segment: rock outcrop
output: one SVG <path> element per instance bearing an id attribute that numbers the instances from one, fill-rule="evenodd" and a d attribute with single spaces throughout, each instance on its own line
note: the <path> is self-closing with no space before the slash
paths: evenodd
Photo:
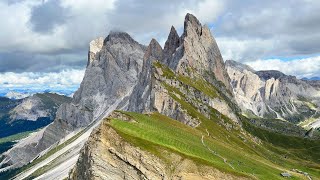
<path id="1" fill-rule="evenodd" d="M 145 47 L 132 39 L 127 33 L 117 32 L 112 32 L 103 41 L 101 37 L 91 42 L 89 49 L 88 63 L 84 78 L 79 89 L 74 95 L 72 102 L 61 105 L 58 110 L 56 118 L 53 123 L 46 127 L 44 131 L 39 132 L 39 138 L 29 141 L 30 143 L 21 142 L 7 152 L 3 154 L 1 165 L 3 170 L 20 167 L 26 164 L 36 157 L 42 152 L 58 143 L 63 138 L 71 133 L 87 126 L 94 121 L 100 120 L 119 105 L 122 98 L 130 94 L 137 81 L 138 75 L 141 71 L 142 63 Z"/>
<path id="2" fill-rule="evenodd" d="M 248 113 L 256 116 L 268 118 L 280 118 L 295 123 L 302 121 L 314 116 L 319 111 L 320 103 L 320 89 L 315 85 L 310 84 L 293 76 L 288 76 L 278 71 L 256 71 L 246 65 L 241 64 L 235 61 L 226 61 L 226 65 L 229 76 L 230 76 L 236 101 L 245 113 Z"/>

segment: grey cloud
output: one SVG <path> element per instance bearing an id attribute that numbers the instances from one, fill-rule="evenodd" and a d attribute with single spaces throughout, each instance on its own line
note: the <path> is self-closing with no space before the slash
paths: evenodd
<path id="1" fill-rule="evenodd" d="M 122 0 L 117 2 L 116 0 L 115 7 L 112 11 L 108 13 L 108 21 L 112 29 L 125 31 L 130 33 L 135 37 L 142 43 L 147 44 L 153 38 L 157 38 L 161 43 L 168 36 L 171 26 L 174 25 L 178 31 L 182 31 L 184 16 L 187 11 L 196 9 L 204 0 L 187 0 L 183 1 L 167 0 L 161 1 L 139 0 Z M 216 16 L 215 12 L 211 12 L 212 16 Z"/>
<path id="2" fill-rule="evenodd" d="M 9 5 L 17 3 L 20 3 L 26 0 L 3 0 L 6 1 L 7 4 Z"/>
<path id="3" fill-rule="evenodd" d="M 32 27 L 34 31 L 41 33 L 48 33 L 53 32 L 54 28 L 65 23 L 67 18 L 68 18 L 68 9 L 64 7 L 62 7 L 60 3 L 61 3 L 60 0 L 49 0 L 41 4 L 32 8 L 32 11 L 30 21 Z"/>
<path id="4" fill-rule="evenodd" d="M 39 1 L 35 0 L 24 8 L 17 8 L 17 13 L 24 10 L 23 17 L 29 13 L 26 9 L 30 7 L 31 14 L 26 31 L 19 22 L 21 16 L 16 16 L 17 24 L 10 26 L 3 25 L 3 31 L 9 34 L 0 35 L 0 41 L 8 43 L 2 45 L 0 51 L 0 72 L 13 71 L 17 72 L 28 71 L 57 71 L 64 68 L 85 67 L 87 49 L 89 41 L 99 36 L 106 36 L 110 30 L 117 30 L 126 31 L 141 43 L 148 44 L 151 38 L 155 38 L 162 44 L 168 35 L 171 25 L 175 25 L 181 35 L 184 14 L 190 11 L 200 18 L 201 22 L 213 25 L 213 32 L 224 57 L 232 58 L 243 61 L 248 61 L 275 56 L 294 56 L 301 55 L 310 56 L 319 53 L 320 41 L 320 1 L 314 0 L 270 0 L 266 1 L 246 0 L 225 0 L 219 12 L 211 7 L 205 11 L 198 6 L 206 0 L 188 0 L 184 1 L 166 0 L 162 1 L 138 0 L 117 0 L 113 6 L 107 7 L 108 1 L 76 1 L 76 7 L 67 1 L 55 0 Z M 14 5 L 25 3 L 30 0 L 7 0 L 11 7 L 3 16 L 10 14 Z M 201 20 L 201 13 L 212 17 L 219 16 L 217 20 L 211 19 Z M 63 31 L 58 33 L 54 32 L 55 29 L 63 26 Z M 26 38 L 14 38 L 25 32 Z M 1 19 L 3 23 L 7 22 L 6 19 Z M 36 37 L 38 41 L 34 43 Z"/>
<path id="5" fill-rule="evenodd" d="M 19 72 L 17 73 L 24 72 L 57 72 L 61 71 L 65 69 L 80 69 L 84 68 L 87 62 L 86 59 L 86 53 L 80 52 L 73 54 L 64 54 L 52 55 L 25 53 L 21 53 L 18 52 L 14 53 L 0 53 L 0 72 Z"/>
<path id="6" fill-rule="evenodd" d="M 246 0 L 244 1 L 229 0 L 227 8 L 225 12 L 221 17 L 220 22 L 214 30 L 219 38 L 224 37 L 232 38 L 240 42 L 243 41 L 253 40 L 260 41 L 271 41 L 267 46 L 255 47 L 262 49 L 256 53 L 248 51 L 249 54 L 243 54 L 240 60 L 245 61 L 250 56 L 251 60 L 255 58 L 264 58 L 270 56 L 285 56 L 310 55 L 319 53 L 320 43 L 320 23 L 320 5 L 319 1 L 312 1 L 308 0 L 302 1 L 297 1 L 293 0 L 287 1 L 282 0 L 259 1 Z M 237 49 L 232 50 L 237 52 Z M 265 52 L 262 55 L 261 51 Z"/>

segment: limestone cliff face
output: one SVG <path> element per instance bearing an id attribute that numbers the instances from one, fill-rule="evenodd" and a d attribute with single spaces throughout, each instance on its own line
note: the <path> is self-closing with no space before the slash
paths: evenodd
<path id="1" fill-rule="evenodd" d="M 108 125 L 108 121 L 104 121 L 101 125 L 90 137 L 85 146 L 82 150 L 76 166 L 69 174 L 69 179 L 86 180 L 90 179 L 95 180 L 101 179 L 124 180 L 139 179 L 143 180 L 148 179 L 156 180 L 171 179 L 205 179 L 209 180 L 216 179 L 245 179 L 240 177 L 235 177 L 229 174 L 224 173 L 213 168 L 204 165 L 200 166 L 196 164 L 191 160 L 185 158 L 175 153 L 167 151 L 163 151 L 163 156 L 167 157 L 169 161 L 161 159 L 147 151 L 133 145 L 125 140 L 112 128 Z"/>
<path id="2" fill-rule="evenodd" d="M 242 109 L 244 111 L 252 113 L 257 116 L 271 118 L 280 118 L 288 120 L 292 122 L 297 123 L 311 117 L 320 110 L 318 108 L 320 105 L 320 89 L 314 85 L 314 86 L 302 80 L 300 80 L 292 76 L 288 76 L 278 71 L 255 71 L 251 68 L 234 61 L 227 61 L 226 64 L 228 73 L 231 79 L 236 101 Z"/>
<path id="3" fill-rule="evenodd" d="M 123 97 L 130 94 L 137 81 L 138 75 L 141 71 L 142 63 L 145 47 L 132 39 L 127 33 L 117 32 L 112 32 L 106 39 L 99 38 L 91 42 L 89 49 L 88 63 L 84 78 L 79 89 L 74 95 L 72 102 L 61 105 L 57 112 L 56 120 L 48 126 L 43 131 L 39 132 L 38 138 L 27 142 L 23 142 L 19 143 L 9 151 L 3 154 L 3 159 L 1 163 L 3 170 L 19 167 L 26 164 L 36 157 L 40 153 L 56 143 L 70 133 L 74 131 L 87 126 L 92 122 L 103 118 L 109 112 L 117 107 Z"/>
<path id="4" fill-rule="evenodd" d="M 187 115 L 182 108 L 180 104 L 169 96 L 168 92 L 164 87 L 164 83 L 179 89 L 183 89 L 183 92 L 194 91 L 184 95 L 194 97 L 202 93 L 198 90 L 194 89 L 190 89 L 182 82 L 176 79 L 172 79 L 168 78 L 160 67 L 154 66 L 157 63 L 171 71 L 177 76 L 184 76 L 195 80 L 200 79 L 206 80 L 219 89 L 228 99 L 232 99 L 230 80 L 227 74 L 220 52 L 216 43 L 209 30 L 206 26 L 202 26 L 198 20 L 192 14 L 187 14 L 185 18 L 184 27 L 184 31 L 181 37 L 179 37 L 174 27 L 172 26 L 163 50 L 154 38 L 150 43 L 144 56 L 144 62 L 143 69 L 139 77 L 139 81 L 134 89 L 129 102 L 128 111 L 143 112 L 157 111 L 163 114 L 192 126 L 196 126 L 198 122 Z M 211 107 L 216 109 L 237 122 L 234 112 L 225 101 L 218 98 L 210 98 L 202 94 L 201 100 L 211 103 Z"/>

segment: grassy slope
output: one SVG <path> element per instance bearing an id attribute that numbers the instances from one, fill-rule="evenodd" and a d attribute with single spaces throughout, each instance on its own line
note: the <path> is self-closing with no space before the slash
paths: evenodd
<path id="1" fill-rule="evenodd" d="M 146 115 L 130 112 L 122 112 L 132 117 L 137 122 L 129 122 L 116 119 L 111 120 L 110 125 L 119 132 L 119 134 L 132 143 L 147 150 L 164 159 L 161 155 L 161 147 L 167 149 L 191 159 L 198 163 L 212 166 L 222 171 L 241 176 L 255 177 L 259 179 L 281 179 L 280 173 L 294 168 L 302 170 L 311 174 L 314 179 L 320 176 L 319 169 L 319 165 L 303 160 L 298 157 L 289 157 L 285 158 L 282 153 L 289 153 L 293 151 L 299 151 L 299 149 L 294 149 L 286 150 L 282 147 L 276 147 L 268 143 L 263 143 L 263 145 L 258 145 L 248 141 L 244 142 L 240 137 L 237 137 L 237 133 L 231 133 L 227 134 L 224 129 L 213 122 L 209 122 L 210 126 L 204 125 L 198 128 L 192 128 L 174 120 L 160 114 L 156 113 L 150 115 Z M 204 138 L 204 142 L 212 151 L 208 150 L 201 142 L 202 135 Z M 291 140 L 299 144 L 302 144 L 299 139 Z M 295 173 L 295 178 L 299 179 L 299 175 Z M 225 163 L 221 157 L 227 159 Z M 301 150 L 306 156 L 308 153 Z M 210 134 L 208 137 L 206 128 Z M 218 154 L 212 154 L 213 150 Z M 283 138 L 287 140 L 288 136 Z"/>
<path id="2" fill-rule="evenodd" d="M 168 161 L 166 157 L 162 157 L 161 150 L 163 148 L 167 149 L 191 159 L 200 164 L 210 165 L 220 170 L 237 175 L 261 179 L 281 179 L 280 173 L 294 168 L 307 172 L 315 179 L 320 178 L 320 149 L 316 141 L 311 141 L 296 137 L 292 137 L 269 132 L 250 125 L 243 116 L 244 128 L 264 141 L 261 143 L 257 143 L 252 136 L 238 128 L 234 128 L 227 130 L 220 122 L 232 124 L 232 121 L 215 110 L 211 108 L 211 115 L 209 119 L 203 115 L 191 104 L 185 101 L 185 95 L 177 89 L 163 82 L 163 86 L 167 89 L 172 98 L 179 102 L 189 115 L 201 121 L 201 125 L 196 128 L 192 128 L 160 114 L 155 113 L 150 115 L 145 115 L 129 112 L 122 112 L 134 118 L 135 122 L 129 122 L 113 119 L 110 121 L 110 125 L 121 135 L 130 142 L 149 151 L 162 158 Z M 221 95 L 212 85 L 201 79 L 195 80 L 191 80 L 182 76 L 175 76 L 168 68 L 162 68 L 165 78 L 176 79 L 185 84 L 201 91 L 211 97 L 220 97 Z M 291 172 L 289 172 L 295 176 L 291 179 L 299 179 L 304 178 L 302 175 Z M 205 144 L 207 147 L 203 145 L 201 140 L 202 136 Z M 158 63 L 158 67 L 162 67 Z M 179 98 L 175 95 L 179 94 Z"/>

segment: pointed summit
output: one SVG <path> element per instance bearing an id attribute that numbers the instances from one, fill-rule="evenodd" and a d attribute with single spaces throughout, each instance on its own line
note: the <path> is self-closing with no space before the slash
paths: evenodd
<path id="1" fill-rule="evenodd" d="M 193 15 L 189 13 L 187 13 L 185 17 L 184 26 L 184 36 L 187 36 L 188 35 L 188 31 L 192 30 L 191 29 L 195 30 L 198 35 L 201 35 L 202 33 L 202 26 L 198 19 Z"/>
<path id="2" fill-rule="evenodd" d="M 173 27 L 175 26 L 172 26 L 169 34 L 168 37 L 167 41 L 165 43 L 164 50 L 164 54 L 165 52 L 166 56 L 170 57 L 176 50 L 176 48 L 178 48 L 180 44 L 180 38 L 175 28 Z"/>
<path id="3" fill-rule="evenodd" d="M 111 31 L 107 37 L 106 37 L 104 41 L 104 45 L 109 42 L 109 44 L 123 43 L 125 44 L 129 43 L 130 44 L 140 44 L 132 38 L 128 33 L 124 32 L 115 31 Z"/>
<path id="4" fill-rule="evenodd" d="M 161 45 L 154 39 L 152 39 L 149 44 L 146 51 L 144 56 L 144 60 L 147 59 L 152 56 L 154 58 L 160 61 L 163 59 L 163 51 Z"/>

